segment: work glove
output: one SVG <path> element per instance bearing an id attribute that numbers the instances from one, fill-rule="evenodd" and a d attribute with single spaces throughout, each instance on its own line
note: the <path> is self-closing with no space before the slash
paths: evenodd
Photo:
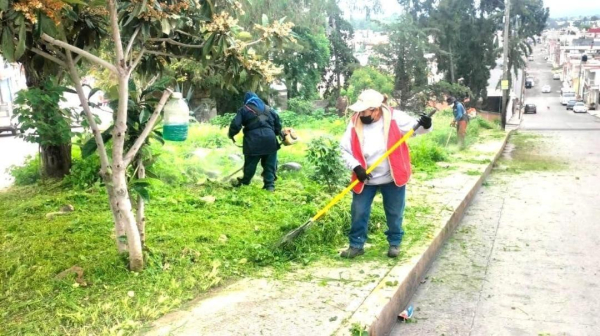
<path id="1" fill-rule="evenodd" d="M 418 119 L 418 124 L 422 126 L 424 129 L 428 129 L 431 128 L 432 124 L 432 118 L 423 113 L 422 115 L 421 113 L 419 120 Z"/>
<path id="2" fill-rule="evenodd" d="M 357 177 L 357 178 L 360 182 L 364 182 L 372 178 L 372 174 L 367 174 L 366 170 L 360 165 L 357 165 L 353 170 L 355 173 Z"/>

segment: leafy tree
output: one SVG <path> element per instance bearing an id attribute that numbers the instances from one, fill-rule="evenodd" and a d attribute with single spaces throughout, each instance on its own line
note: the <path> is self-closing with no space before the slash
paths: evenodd
<path id="1" fill-rule="evenodd" d="M 441 81 L 428 86 L 416 96 L 415 103 L 415 110 L 423 110 L 431 101 L 442 102 L 449 96 L 455 97 L 459 99 L 471 98 L 474 95 L 468 87 L 458 83 L 450 83 L 445 81 Z"/>
<path id="2" fill-rule="evenodd" d="M 2 34 L 0 52 L 10 62 L 18 62 L 22 64 L 25 70 L 26 83 L 28 87 L 45 96 L 54 96 L 55 90 L 46 85 L 51 77 L 56 78 L 59 82 L 64 74 L 65 68 L 56 62 L 55 51 L 52 46 L 43 41 L 39 38 L 42 31 L 56 32 L 55 24 L 62 23 L 62 29 L 65 41 L 81 49 L 90 50 L 97 47 L 101 39 L 107 35 L 105 18 L 100 14 L 98 6 L 70 6 L 69 3 L 78 3 L 73 0 L 39 0 L 33 1 L 11 0 L 0 1 L 0 11 L 3 18 L 1 25 Z M 40 144 L 42 159 L 42 169 L 45 176 L 57 178 L 61 178 L 69 172 L 71 165 L 71 138 L 73 134 L 70 129 L 59 128 L 65 132 L 61 136 L 53 137 L 58 134 L 54 132 L 41 132 L 36 140 L 26 136 L 27 141 L 34 141 Z M 45 110 L 44 102 L 40 100 L 27 99 L 31 111 L 28 115 L 28 120 L 33 124 L 41 125 L 46 124 L 48 120 L 62 120 L 63 116 L 60 108 L 52 108 Z M 63 13 L 69 19 L 62 22 L 59 13 Z M 48 88 L 49 92 L 39 91 Z"/>
<path id="3" fill-rule="evenodd" d="M 288 87 L 288 98 L 299 97 L 303 99 L 312 99 L 318 96 L 317 87 L 325 70 L 325 68 L 329 63 L 330 58 L 329 41 L 324 32 L 312 33 L 310 29 L 305 27 L 294 27 L 293 31 L 296 35 L 298 42 L 283 52 L 276 55 L 274 63 L 283 66 L 284 77 Z"/>
<path id="4" fill-rule="evenodd" d="M 198 1 L 194 0 L 182 1 L 133 0 L 127 1 L 105 0 L 106 7 L 100 7 L 98 13 L 109 22 L 111 39 L 114 47 L 114 58 L 110 61 L 69 42 L 66 31 L 77 18 L 72 16 L 71 8 L 89 7 L 82 2 L 70 0 L 73 4 L 55 8 L 53 0 L 40 0 L 28 8 L 28 12 L 20 13 L 20 3 L 15 3 L 6 17 L 26 24 L 28 30 L 39 32 L 35 39 L 48 47 L 46 57 L 67 70 L 77 92 L 97 146 L 101 165 L 100 174 L 105 183 L 114 220 L 117 244 L 119 251 L 128 253 L 130 270 L 139 271 L 144 265 L 140 232 L 132 207 L 127 178 L 128 167 L 132 164 L 153 130 L 163 108 L 170 96 L 172 90 L 166 89 L 155 104 L 142 130 L 133 137 L 128 132 L 131 78 L 137 71 L 141 74 L 158 73 L 174 59 L 193 59 L 204 66 L 219 70 L 223 80 L 222 85 L 229 88 L 244 74 L 257 89 L 270 81 L 277 72 L 277 68 L 268 61 L 259 59 L 250 47 L 261 44 L 282 43 L 290 38 L 291 24 L 275 21 L 269 25 L 254 25 L 260 38 L 252 42 L 245 42 L 236 38 L 237 33 L 245 31 L 226 10 L 217 14 L 214 3 L 210 0 Z M 105 68 L 118 80 L 112 96 L 118 101 L 111 136 L 112 145 L 110 158 L 105 141 L 94 119 L 88 97 L 84 92 L 76 62 L 79 57 Z M 45 20 L 43 24 L 37 20 L 41 12 L 57 21 Z M 133 143 L 129 148 L 125 143 Z"/>
<path id="5" fill-rule="evenodd" d="M 477 3 L 470 0 L 442 0 L 438 1 L 404 0 L 398 0 L 405 7 L 421 28 L 431 34 L 434 40 L 431 50 L 436 54 L 439 69 L 446 72 L 446 81 L 454 83 L 461 77 L 464 82 L 471 89 L 476 99 L 485 95 L 489 77 L 489 68 L 493 67 L 499 54 L 495 41 L 496 32 L 500 27 L 499 22 L 502 18 L 501 13 L 503 4 L 501 0 L 482 0 Z"/>
<path id="6" fill-rule="evenodd" d="M 390 43 L 377 48 L 378 54 L 385 66 L 393 71 L 394 75 L 394 96 L 399 98 L 399 104 L 401 108 L 406 108 L 413 96 L 427 85 L 427 77 L 428 75 L 427 62 L 424 55 L 427 42 L 427 35 L 415 25 L 412 17 L 408 15 L 403 15 L 394 24 L 384 25 L 389 34 Z"/>
<path id="7" fill-rule="evenodd" d="M 324 75 L 325 89 L 324 95 L 334 100 L 338 98 L 342 89 L 348 86 L 347 78 L 350 78 L 354 70 L 358 65 L 358 60 L 353 56 L 353 52 L 349 45 L 354 34 L 354 30 L 350 23 L 343 18 L 342 13 L 335 0 L 329 0 L 327 12 L 329 16 L 328 23 L 331 59 L 329 67 Z"/>
<path id="8" fill-rule="evenodd" d="M 359 94 L 366 89 L 374 89 L 391 97 L 394 90 L 394 78 L 390 75 L 382 72 L 372 67 L 361 67 L 354 71 L 348 82 L 349 84 L 346 94 L 350 102 L 355 102 Z"/>
<path id="9" fill-rule="evenodd" d="M 512 86 L 512 74 L 526 67 L 526 59 L 532 52 L 532 48 L 530 44 L 526 42 L 528 38 L 532 38 L 535 42 L 535 36 L 540 35 L 545 28 L 547 20 L 549 16 L 549 9 L 545 7 L 542 0 L 512 0 L 511 5 L 511 27 L 512 34 L 510 38 L 508 58 L 509 80 L 509 85 Z"/>
<path id="10" fill-rule="evenodd" d="M 15 108 L 13 112 L 18 121 L 23 132 L 30 131 L 21 135 L 26 141 L 39 144 L 44 149 L 41 153 L 41 161 L 44 168 L 53 167 L 52 172 L 59 173 L 64 176 L 68 173 L 71 166 L 71 155 L 63 156 L 63 152 L 70 152 L 71 148 L 70 144 L 72 135 L 71 124 L 75 119 L 75 113 L 70 109 L 60 107 L 58 103 L 66 101 L 63 95 L 67 88 L 56 85 L 55 80 L 49 79 L 39 84 L 41 86 L 19 91 L 14 102 Z M 52 162 L 57 157 L 61 158 L 60 162 Z M 46 169 L 43 174 L 48 174 Z"/>

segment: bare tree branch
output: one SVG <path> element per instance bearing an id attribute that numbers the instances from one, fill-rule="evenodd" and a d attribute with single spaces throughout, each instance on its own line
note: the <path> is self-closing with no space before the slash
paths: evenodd
<path id="1" fill-rule="evenodd" d="M 161 52 L 160 51 L 146 50 L 145 52 L 149 54 L 151 54 L 161 56 L 177 58 L 187 58 L 186 56 L 182 55 L 177 55 Z"/>
<path id="2" fill-rule="evenodd" d="M 116 0 L 108 0 L 108 7 L 110 19 L 111 30 L 112 36 L 114 40 L 115 46 L 117 65 L 124 68 L 125 64 L 124 65 L 125 60 L 122 42 L 118 20 L 118 16 L 117 9 Z"/>
<path id="3" fill-rule="evenodd" d="M 137 66 L 141 60 L 146 51 L 143 47 L 138 56 L 135 60 L 131 65 L 129 69 L 128 76 L 129 77 Z"/>
<path id="4" fill-rule="evenodd" d="M 43 51 L 39 49 L 34 47 L 34 48 L 29 49 L 33 52 L 43 57 L 56 63 L 62 67 L 67 67 L 67 64 L 63 61 L 58 58 Z"/>
<path id="5" fill-rule="evenodd" d="M 193 35 L 188 33 L 181 30 L 175 30 L 175 32 L 180 33 L 180 34 L 195 38 L 197 37 Z"/>
<path id="6" fill-rule="evenodd" d="M 259 39 L 255 41 L 251 42 L 247 44 L 243 44 L 243 47 L 248 47 L 259 43 L 263 41 L 264 39 L 262 38 L 260 39 Z"/>
<path id="7" fill-rule="evenodd" d="M 139 33 L 140 29 L 140 27 L 138 27 L 134 32 L 125 50 L 124 57 L 126 59 L 127 59 L 131 51 L 133 44 L 134 43 L 138 33 Z"/>
<path id="8" fill-rule="evenodd" d="M 71 45 L 65 42 L 55 39 L 44 33 L 41 37 L 45 41 L 52 44 L 60 47 L 64 49 L 68 52 L 73 52 L 80 55 L 84 57 L 92 62 L 102 66 L 115 73 L 117 73 L 117 68 L 113 65 L 99 57 L 96 56 L 86 51 Z"/>
<path id="9" fill-rule="evenodd" d="M 167 42 L 167 43 L 179 46 L 190 48 L 202 48 L 204 45 L 204 43 L 197 45 L 181 43 L 170 38 L 151 38 L 147 41 L 154 42 Z"/>
<path id="10" fill-rule="evenodd" d="M 83 87 L 79 75 L 75 66 L 76 64 L 72 56 L 71 52 L 67 49 L 66 54 L 67 61 L 66 64 L 71 78 L 74 84 L 87 120 L 94 136 L 98 149 L 101 166 L 101 172 L 103 179 L 107 179 L 107 175 L 110 165 L 107 152 L 105 146 L 102 135 L 96 122 L 94 116 L 88 103 L 88 100 L 83 90 Z"/>
<path id="11" fill-rule="evenodd" d="M 165 90 L 153 113 L 149 119 L 144 129 L 133 145 L 124 157 L 124 164 L 125 166 L 129 165 L 153 129 L 158 118 L 164 106 L 171 95 L 173 90 L 169 89 Z"/>

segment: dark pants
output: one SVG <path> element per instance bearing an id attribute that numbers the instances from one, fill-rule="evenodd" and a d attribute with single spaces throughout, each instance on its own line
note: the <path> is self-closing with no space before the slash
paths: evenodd
<path id="1" fill-rule="evenodd" d="M 378 190 L 382 193 L 383 202 L 388 228 L 385 233 L 388 241 L 391 246 L 400 246 L 404 232 L 402 228 L 403 217 L 405 206 L 405 186 L 399 187 L 392 182 L 384 185 L 365 185 L 361 194 L 353 193 L 353 198 L 351 208 L 351 229 L 349 235 L 350 246 L 355 248 L 362 249 L 367 239 L 368 227 L 368 222 L 370 215 L 372 202 Z"/>
<path id="2" fill-rule="evenodd" d="M 248 185 L 251 181 L 255 174 L 258 163 L 261 162 L 263 170 L 263 174 L 264 188 L 273 188 L 274 184 L 277 161 L 277 152 L 271 154 L 265 155 L 244 155 L 245 158 L 243 171 L 244 175 L 240 183 Z"/>

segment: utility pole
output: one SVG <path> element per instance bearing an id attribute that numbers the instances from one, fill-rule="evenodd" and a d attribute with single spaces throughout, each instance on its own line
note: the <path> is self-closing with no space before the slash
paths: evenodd
<path id="1" fill-rule="evenodd" d="M 510 15 L 510 0 L 505 0 L 505 15 L 504 22 L 503 45 L 503 82 L 506 83 L 509 77 L 508 70 L 508 61 L 509 43 L 510 37 L 509 33 Z M 506 85 L 503 89 L 501 117 L 502 128 L 505 129 L 507 121 L 506 119 L 507 115 L 508 92 L 508 88 Z"/>
<path id="2" fill-rule="evenodd" d="M 586 54 L 583 54 L 581 58 L 580 66 L 580 70 L 578 82 L 578 91 L 577 93 L 579 100 L 583 100 L 584 89 L 582 79 L 583 70 L 583 66 L 587 61 L 588 58 Z"/>

